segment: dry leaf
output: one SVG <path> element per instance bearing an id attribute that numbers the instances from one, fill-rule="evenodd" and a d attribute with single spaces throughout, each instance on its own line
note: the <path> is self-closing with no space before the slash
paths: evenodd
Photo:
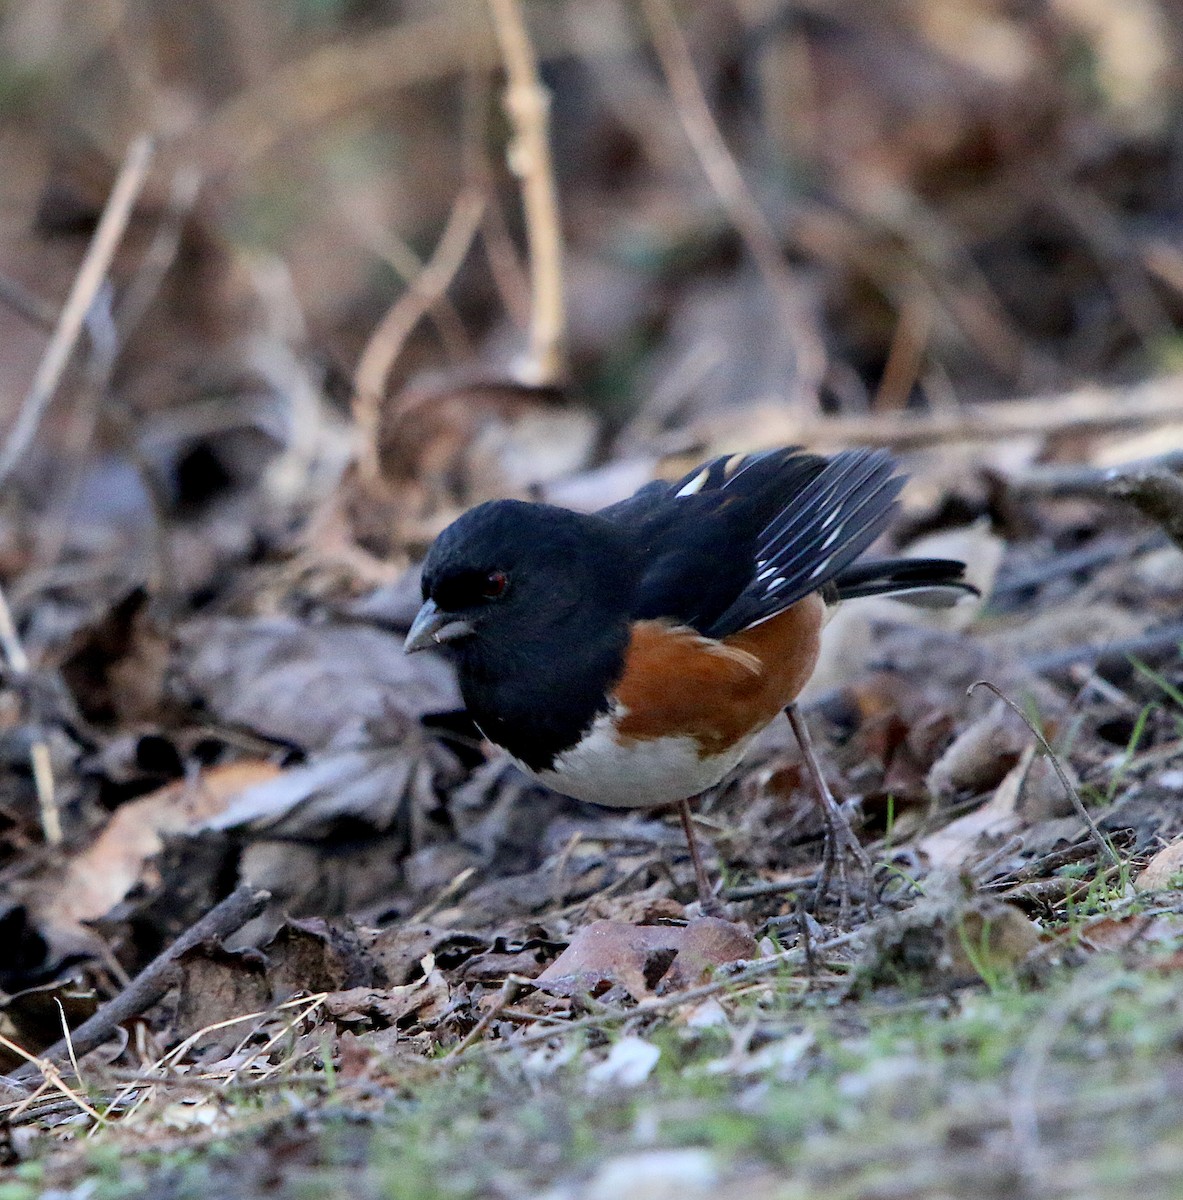
<path id="1" fill-rule="evenodd" d="M 566 996 L 581 991 L 595 993 L 617 984 L 636 1000 L 652 996 L 660 983 L 676 991 L 700 982 L 714 967 L 757 956 L 757 945 L 748 930 L 716 918 L 701 918 L 685 926 L 638 926 L 606 920 L 596 921 L 578 931 L 566 950 L 536 980 L 542 989 Z"/>
<path id="2" fill-rule="evenodd" d="M 1183 839 L 1177 839 L 1156 853 L 1134 880 L 1134 888 L 1139 891 L 1153 891 L 1166 889 L 1172 885 L 1172 880 L 1176 880 L 1183 871 Z"/>
<path id="3" fill-rule="evenodd" d="M 163 848 L 162 835 L 193 830 L 220 813 L 244 790 L 276 776 L 280 769 L 267 760 L 256 760 L 208 768 L 192 779 L 178 781 L 119 808 L 91 847 L 67 862 L 64 873 L 38 883 L 37 891 L 42 903 L 32 902 L 41 919 L 62 932 L 87 937 L 79 927 L 83 922 L 95 920 L 109 912 L 143 876 L 145 864 Z"/>
<path id="4" fill-rule="evenodd" d="M 917 843 L 917 849 L 934 869 L 954 869 L 959 867 L 975 855 L 982 838 L 989 836 L 997 840 L 1021 827 L 1023 822 L 1018 809 L 1024 781 L 1037 749 L 1033 743 L 998 786 L 993 796 L 987 803 L 955 820 Z"/>

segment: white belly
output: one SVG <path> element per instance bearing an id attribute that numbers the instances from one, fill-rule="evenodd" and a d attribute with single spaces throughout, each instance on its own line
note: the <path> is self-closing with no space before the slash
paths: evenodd
<path id="1" fill-rule="evenodd" d="M 521 763 L 517 764 L 524 772 L 557 792 L 604 806 L 616 808 L 657 807 L 690 798 L 719 782 L 741 759 L 751 739 L 745 739 L 718 755 L 701 759 L 698 745 L 691 737 L 671 737 L 641 741 L 617 741 L 607 716 L 600 716 L 579 744 L 559 756 L 551 770 L 535 771 Z"/>

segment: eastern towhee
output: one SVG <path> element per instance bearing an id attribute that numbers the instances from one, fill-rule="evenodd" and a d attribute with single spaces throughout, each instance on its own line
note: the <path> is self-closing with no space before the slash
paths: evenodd
<path id="1" fill-rule="evenodd" d="M 692 830 L 687 800 L 717 783 L 738 764 L 754 737 L 783 711 L 788 715 L 823 806 L 827 831 L 825 878 L 841 842 L 868 868 L 867 858 L 821 776 L 795 701 L 816 666 L 827 605 L 842 599 L 890 593 L 940 606 L 976 589 L 963 580 L 964 563 L 939 559 L 856 559 L 889 525 L 904 481 L 883 451 L 853 450 L 828 458 L 794 448 L 712 459 L 673 484 L 652 482 L 631 497 L 591 515 L 512 499 L 485 503 L 465 513 L 438 536 L 422 568 L 423 604 L 405 641 L 407 653 L 444 643 L 454 654 L 462 696 L 478 728 L 538 781 L 561 793 L 617 809 L 679 805 L 705 911 L 716 906 Z"/>

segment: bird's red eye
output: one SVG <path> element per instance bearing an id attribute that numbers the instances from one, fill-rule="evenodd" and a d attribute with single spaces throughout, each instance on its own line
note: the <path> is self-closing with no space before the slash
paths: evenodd
<path id="1" fill-rule="evenodd" d="M 488 599 L 496 599 L 504 593 L 507 585 L 507 576 L 502 571 L 495 571 L 487 575 L 482 586 L 482 595 Z"/>

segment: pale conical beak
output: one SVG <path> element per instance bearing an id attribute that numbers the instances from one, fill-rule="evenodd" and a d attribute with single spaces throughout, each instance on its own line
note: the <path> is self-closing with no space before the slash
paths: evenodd
<path id="1" fill-rule="evenodd" d="M 471 635 L 474 630 L 470 622 L 453 616 L 440 610 L 433 600 L 428 599 L 421 607 L 409 631 L 404 644 L 404 653 L 411 653 Z"/>

